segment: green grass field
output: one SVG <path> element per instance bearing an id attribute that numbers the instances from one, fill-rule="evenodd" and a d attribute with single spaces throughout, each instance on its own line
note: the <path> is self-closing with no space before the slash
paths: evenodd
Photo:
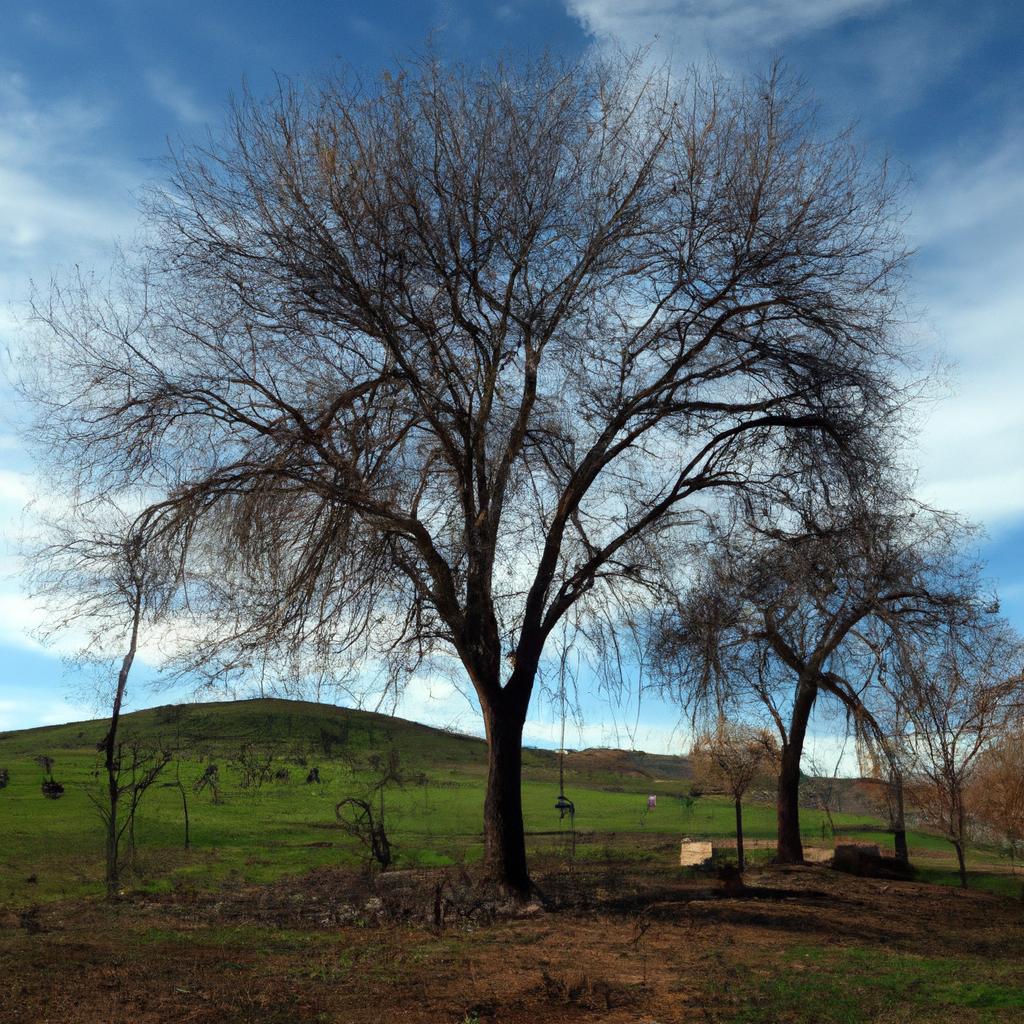
<path id="1" fill-rule="evenodd" d="M 385 716 L 297 702 L 267 700 L 157 708 L 125 717 L 122 734 L 175 747 L 181 752 L 147 794 L 138 814 L 136 870 L 125 878 L 130 888 L 165 889 L 178 885 L 208 887 L 230 880 L 265 881 L 326 865 L 360 865 L 367 853 L 338 827 L 333 808 L 345 796 L 364 796 L 376 781 L 372 760 L 398 750 L 404 781 L 385 790 L 385 813 L 397 868 L 472 863 L 480 858 L 485 752 L 483 742 Z M 10 784 L 0 792 L 0 900 L 15 906 L 66 896 L 98 895 L 102 890 L 102 830 L 90 793 L 98 795 L 96 744 L 105 731 L 103 722 L 89 722 L 0 735 L 0 767 L 10 770 Z M 689 786 L 674 759 L 623 754 L 618 765 L 606 756 L 569 755 L 565 788 L 576 804 L 576 858 L 597 860 L 610 850 L 639 859 L 671 860 L 678 837 L 711 838 L 732 836 L 734 824 L 732 804 L 714 795 L 686 802 Z M 523 798 L 531 857 L 566 857 L 570 831 L 553 806 L 557 791 L 557 757 L 552 751 L 528 750 L 524 758 Z M 289 778 L 243 789 L 236 756 L 246 742 L 273 753 L 273 770 L 287 770 Z M 954 882 L 948 846 L 940 838 L 914 833 L 909 839 L 935 881 Z M 745 808 L 746 838 L 769 840 L 775 835 L 774 807 L 755 803 Z M 886 842 L 871 816 L 838 814 L 835 822 L 849 838 Z M 54 777 L 66 787 L 61 800 L 41 796 L 42 771 L 33 758 L 43 753 L 54 759 Z M 209 791 L 193 793 L 193 783 L 212 762 L 220 769 L 221 803 L 213 803 Z M 980 872 L 975 883 L 1017 895 L 1018 880 L 1001 872 Z M 822 814 L 807 809 L 802 825 L 807 841 L 825 843 Z M 174 779 L 182 779 L 189 803 L 191 850 L 184 850 L 182 800 Z M 306 774 L 315 765 L 322 783 L 306 784 Z M 658 794 L 657 810 L 646 812 L 647 793 Z M 755 850 L 752 857 L 769 857 L 769 851 Z"/>

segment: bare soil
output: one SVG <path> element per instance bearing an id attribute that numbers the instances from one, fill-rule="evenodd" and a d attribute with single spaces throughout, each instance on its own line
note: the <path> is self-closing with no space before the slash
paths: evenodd
<path id="1" fill-rule="evenodd" d="M 35 910 L 0 912 L 0 1023 L 11 1024 L 104 1022 L 108 1024 L 235 1024 L 239 1022 L 430 1022 L 528 1024 L 577 1021 L 638 1022 L 730 1021 L 738 1013 L 752 980 L 770 978 L 793 946 L 851 947 L 924 957 L 981 957 L 987 962 L 1017 964 L 1024 934 L 1024 906 L 995 896 L 913 883 L 889 883 L 849 877 L 820 867 L 769 868 L 750 873 L 741 892 L 709 876 L 692 878 L 605 863 L 585 871 L 561 869 L 537 873 L 542 896 L 526 907 L 513 906 L 464 871 L 416 871 L 369 880 L 357 874 L 327 870 L 269 885 L 130 896 L 112 905 L 94 902 L 54 903 Z"/>

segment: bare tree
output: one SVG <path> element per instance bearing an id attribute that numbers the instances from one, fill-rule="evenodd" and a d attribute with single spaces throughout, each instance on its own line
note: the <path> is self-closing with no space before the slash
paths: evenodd
<path id="1" fill-rule="evenodd" d="M 887 659 L 893 656 L 893 647 L 898 649 L 902 638 L 898 632 L 894 634 L 885 629 L 877 630 L 868 625 L 860 634 L 875 657 L 867 673 L 877 673 L 877 679 L 868 678 L 866 689 L 870 715 L 861 717 L 856 735 L 858 760 L 864 775 L 883 783 L 884 807 L 894 839 L 894 856 L 908 866 L 910 861 L 906 824 L 906 791 L 913 774 L 915 759 L 912 723 L 898 685 L 892 687 L 887 677 Z"/>
<path id="2" fill-rule="evenodd" d="M 107 787 L 104 800 L 96 801 L 105 825 L 106 888 L 111 899 L 119 892 L 119 847 L 125 828 L 130 825 L 133 835 L 137 805 L 152 778 L 142 784 L 154 767 L 158 775 L 170 755 L 130 744 L 127 753 L 119 735 L 120 719 L 143 623 L 158 617 L 164 606 L 166 572 L 158 571 L 133 523 L 133 517 L 108 500 L 101 499 L 88 506 L 63 510 L 42 520 L 43 530 L 29 554 L 29 589 L 47 611 L 47 619 L 40 633 L 44 640 L 77 633 L 81 642 L 74 660 L 95 672 L 100 700 L 110 706 L 110 724 L 97 748 L 102 755 Z M 119 802 L 126 792 L 130 797 L 128 813 L 122 816 Z M 122 657 L 111 656 L 112 645 L 124 643 Z"/>
<path id="3" fill-rule="evenodd" d="M 738 867 L 741 873 L 745 868 L 742 814 L 742 799 L 755 779 L 764 774 L 771 774 L 776 766 L 778 751 L 777 742 L 770 732 L 738 723 L 730 723 L 723 717 L 718 720 L 715 729 L 698 734 L 693 743 L 690 754 L 694 775 L 704 789 L 713 788 L 726 792 L 734 800 Z"/>
<path id="4" fill-rule="evenodd" d="M 968 788 L 988 746 L 1019 716 L 1024 679 L 1024 648 L 1019 637 L 1000 619 L 994 616 L 988 621 L 952 621 L 935 643 L 921 649 L 906 650 L 893 671 L 903 676 L 902 697 L 912 724 L 915 765 L 914 803 L 926 822 L 943 834 L 955 848 L 962 888 L 968 888 L 965 851 L 969 835 Z"/>
<path id="5" fill-rule="evenodd" d="M 1024 736 L 1018 727 L 1000 736 L 980 755 L 968 794 L 976 818 L 989 836 L 995 836 L 1005 843 L 1011 859 L 1013 869 L 1024 839 Z"/>
<path id="6" fill-rule="evenodd" d="M 135 828 L 138 809 L 147 791 L 155 783 L 174 756 L 170 748 L 160 743 L 151 744 L 136 736 L 125 739 L 118 739 L 112 755 L 104 751 L 104 762 L 101 770 L 105 772 L 105 792 L 98 797 L 87 791 L 104 824 L 106 832 L 106 882 L 108 899 L 117 895 L 120 882 L 122 863 L 122 841 L 127 837 L 128 858 L 135 866 L 137 850 Z"/>
<path id="7" fill-rule="evenodd" d="M 371 755 L 367 763 L 372 774 L 371 785 L 362 797 L 347 797 L 335 806 L 335 815 L 344 830 L 368 850 L 382 871 L 386 871 L 392 860 L 392 848 L 386 825 L 385 793 L 392 786 L 402 786 L 406 781 L 401 769 L 400 757 L 397 750 L 391 749 L 386 759 L 378 755 Z M 375 797 L 377 801 L 376 811 L 374 807 Z"/>
<path id="8" fill-rule="evenodd" d="M 777 860 L 786 864 L 804 859 L 799 826 L 800 765 L 811 716 L 820 694 L 839 704 L 854 731 L 878 730 L 867 695 L 878 650 L 865 639 L 873 629 L 897 633 L 908 646 L 956 606 L 968 611 L 978 602 L 977 579 L 969 567 L 959 568 L 954 556 L 957 523 L 889 498 L 873 511 L 853 502 L 818 515 L 810 530 L 787 537 L 746 526 L 723 533 L 681 603 L 663 617 L 653 632 L 662 672 L 678 698 L 698 709 L 726 707 L 752 700 L 766 708 L 780 736 Z"/>
<path id="9" fill-rule="evenodd" d="M 639 61 L 458 68 L 428 58 L 368 86 L 338 77 L 237 104 L 224 135 L 174 161 L 172 187 L 149 202 L 150 250 L 122 267 L 112 286 L 81 278 L 42 298 L 23 383 L 40 410 L 33 437 L 68 486 L 109 493 L 141 486 L 158 496 L 139 517 L 138 528 L 191 575 L 190 603 L 209 630 L 194 661 L 222 682 L 269 658 L 283 675 L 344 678 L 356 692 L 376 669 L 395 686 L 425 661 L 461 667 L 480 701 L 490 765 L 484 810 L 486 862 L 494 876 L 518 894 L 529 889 L 520 797 L 521 734 L 548 636 L 566 614 L 593 627 L 669 588 L 679 539 L 729 490 L 782 498 L 821 477 L 868 476 L 901 395 L 893 371 L 904 353 L 895 330 L 898 277 L 904 256 L 886 169 L 869 170 L 847 137 L 822 138 L 808 106 L 776 72 L 747 83 L 643 71 Z"/>

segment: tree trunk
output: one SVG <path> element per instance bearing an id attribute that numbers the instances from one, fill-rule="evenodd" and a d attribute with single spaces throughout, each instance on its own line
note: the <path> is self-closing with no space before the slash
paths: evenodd
<path id="1" fill-rule="evenodd" d="M 905 828 L 899 828 L 894 831 L 894 850 L 896 859 L 904 864 L 909 865 L 909 850 Z"/>
<path id="2" fill-rule="evenodd" d="M 737 852 L 738 870 L 742 873 L 745 869 L 744 849 L 741 799 L 737 797 L 735 800 L 735 810 L 736 830 Z"/>
<path id="3" fill-rule="evenodd" d="M 483 708 L 488 746 L 488 773 L 484 812 L 485 866 L 492 878 L 514 896 L 525 899 L 530 892 L 530 880 L 527 867 L 521 793 L 522 736 L 525 714 L 501 702 L 496 706 Z"/>
<path id="4" fill-rule="evenodd" d="M 184 786 L 179 779 L 177 784 L 182 798 L 184 826 L 184 849 L 189 850 L 191 845 L 190 838 L 190 824 L 188 802 L 186 790 Z"/>
<path id="5" fill-rule="evenodd" d="M 115 899 L 119 888 L 119 849 L 118 836 L 119 790 L 117 777 L 112 768 L 108 766 L 108 798 L 109 802 L 106 834 L 106 890 L 108 899 Z"/>
<path id="6" fill-rule="evenodd" d="M 108 785 L 109 813 L 106 842 L 106 887 L 108 900 L 115 898 L 119 887 L 119 848 L 118 809 L 120 786 L 121 753 L 118 741 L 119 720 L 127 684 L 137 648 L 139 627 L 141 619 L 141 594 L 136 594 L 133 604 L 133 615 L 128 649 L 122 661 L 114 695 L 110 725 L 102 744 Z"/>
<path id="7" fill-rule="evenodd" d="M 963 844 L 961 841 L 952 841 L 957 855 L 958 866 L 961 888 L 966 889 L 968 888 L 967 874 Z"/>
<path id="8" fill-rule="evenodd" d="M 817 695 L 817 687 L 809 680 L 801 679 L 798 685 L 788 737 L 782 748 L 777 797 L 777 822 L 778 830 L 776 863 L 787 864 L 798 864 L 803 862 L 803 850 L 800 832 L 799 801 L 800 765 L 808 721 Z"/>
<path id="9" fill-rule="evenodd" d="M 955 824 L 957 837 L 953 842 L 957 855 L 961 887 L 966 890 L 968 886 L 964 847 L 964 842 L 966 834 L 965 810 L 961 792 L 957 791 L 956 796 Z"/>
<path id="10" fill-rule="evenodd" d="M 909 865 L 909 850 L 907 840 L 905 822 L 904 795 L 902 777 L 898 776 L 893 779 L 893 819 L 892 823 L 894 835 L 894 844 L 895 856 L 901 863 Z"/>

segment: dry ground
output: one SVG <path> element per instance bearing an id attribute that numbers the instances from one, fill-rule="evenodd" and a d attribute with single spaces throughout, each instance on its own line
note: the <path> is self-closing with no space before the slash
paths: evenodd
<path id="1" fill-rule="evenodd" d="M 350 873 L 327 871 L 270 885 L 128 897 L 112 906 L 94 902 L 54 903 L 36 911 L 0 913 L 0 1021 L 4 1024 L 121 1024 L 235 1024 L 239 1022 L 451 1022 L 461 1024 L 568 1022 L 810 1021 L 1024 1021 L 1024 905 L 1004 898 L 934 886 L 855 879 L 823 868 L 765 869 L 748 875 L 746 891 L 729 895 L 713 877 L 643 874 L 634 866 L 603 864 L 583 873 L 563 870 L 538 873 L 545 901 L 515 912 L 462 873 L 414 872 L 370 882 Z"/>

